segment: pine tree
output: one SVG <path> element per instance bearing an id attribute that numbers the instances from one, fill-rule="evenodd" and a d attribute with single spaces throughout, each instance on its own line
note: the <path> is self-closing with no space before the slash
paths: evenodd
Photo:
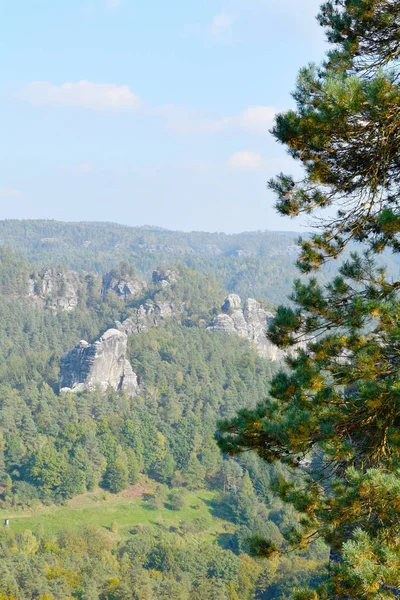
<path id="1" fill-rule="evenodd" d="M 204 486 L 205 470 L 194 452 L 193 452 L 190 457 L 186 468 L 183 473 L 188 489 L 192 489 L 192 490 L 200 488 Z"/>
<path id="2" fill-rule="evenodd" d="M 333 46 L 321 68 L 313 65 L 301 70 L 295 92 L 296 109 L 277 116 L 273 134 L 287 147 L 292 157 L 301 162 L 306 176 L 299 182 L 283 173 L 269 183 L 278 196 L 277 209 L 283 216 L 316 215 L 317 232 L 300 243 L 301 251 L 297 267 L 306 274 L 341 256 L 346 247 L 360 241 L 365 252 L 344 257 L 337 276 L 324 287 L 316 277 L 296 281 L 293 294 L 294 308 L 280 307 L 269 333 L 270 340 L 289 351 L 298 341 L 304 344 L 288 354 L 287 362 L 291 371 L 278 374 L 272 383 L 271 398 L 254 411 L 241 411 L 235 420 L 221 424 L 220 446 L 231 455 L 251 448 L 269 462 L 280 460 L 305 477 L 282 477 L 274 484 L 281 497 L 303 514 L 299 524 L 286 537 L 290 545 L 303 545 L 322 536 L 331 548 L 331 571 L 325 586 L 317 592 L 302 592 L 297 598 L 394 598 L 400 594 L 400 473 L 400 392 L 399 356 L 400 352 L 400 281 L 391 279 L 376 263 L 376 255 L 386 249 L 400 252 L 400 216 L 399 195 L 400 173 L 400 90 L 399 86 L 400 22 L 400 0 L 332 0 L 322 5 L 319 20 Z M 320 210 L 331 207 L 322 220 Z M 339 209 L 332 217 L 332 207 Z M 313 454 L 318 460 L 308 461 Z"/>
<path id="3" fill-rule="evenodd" d="M 130 447 L 126 451 L 127 463 L 129 478 L 129 483 L 134 484 L 138 482 L 140 474 L 139 463 L 136 456 L 134 452 Z"/>
<path id="4" fill-rule="evenodd" d="M 249 475 L 248 471 L 246 470 L 243 476 L 240 487 L 239 492 L 242 495 L 246 498 L 253 498 L 254 496 L 254 488 Z"/>
<path id="5" fill-rule="evenodd" d="M 126 454 L 122 450 L 119 445 L 117 448 L 115 457 L 109 459 L 104 477 L 104 486 L 113 493 L 118 493 L 127 488 L 129 483 L 129 473 Z"/>
<path id="6" fill-rule="evenodd" d="M 163 459 L 158 466 L 155 471 L 157 475 L 163 483 L 169 483 L 173 477 L 176 469 L 176 464 L 172 454 L 168 451 Z"/>
<path id="7" fill-rule="evenodd" d="M 64 455 L 57 451 L 52 443 L 47 443 L 34 455 L 33 455 L 28 468 L 28 473 L 33 483 L 34 483 L 44 491 L 56 490 L 61 485 L 63 478 L 63 474 L 68 466 Z"/>

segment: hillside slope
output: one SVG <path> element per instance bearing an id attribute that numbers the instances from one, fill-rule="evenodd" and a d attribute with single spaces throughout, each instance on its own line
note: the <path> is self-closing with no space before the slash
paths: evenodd
<path id="1" fill-rule="evenodd" d="M 0 222 L 0 245 L 14 249 L 39 267 L 65 265 L 76 271 L 85 270 L 104 274 L 124 259 L 134 266 L 141 276 L 148 279 L 154 269 L 164 265 L 184 265 L 214 276 L 221 280 L 227 290 L 238 294 L 244 298 L 251 297 L 267 299 L 274 303 L 284 301 L 291 288 L 291 282 L 295 273 L 294 263 L 297 255 L 296 239 L 298 235 L 294 233 L 264 232 L 255 232 L 232 235 L 200 232 L 183 233 L 148 227 L 134 227 L 105 223 L 65 223 L 53 221 L 26 221 L 6 220 Z"/>

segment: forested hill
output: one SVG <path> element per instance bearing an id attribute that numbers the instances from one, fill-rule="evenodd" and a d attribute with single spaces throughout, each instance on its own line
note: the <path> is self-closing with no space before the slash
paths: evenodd
<path id="1" fill-rule="evenodd" d="M 1 244 L 30 253 L 37 252 L 38 256 L 47 249 L 52 248 L 59 252 L 63 249 L 69 251 L 83 247 L 90 248 L 94 251 L 114 252 L 118 249 L 122 251 L 138 251 L 182 255 L 191 254 L 213 256 L 264 256 L 271 253 L 278 255 L 292 253 L 299 234 L 267 231 L 249 232 L 237 234 L 171 231 L 163 228 L 149 226 L 133 227 L 113 223 L 97 222 L 61 222 L 50 220 L 2 220 L 0 224 L 0 238 Z"/>
<path id="2" fill-rule="evenodd" d="M 245 298 L 250 297 L 267 299 L 274 303 L 285 301 L 295 274 L 294 264 L 298 251 L 296 243 L 298 233 L 254 232 L 231 235 L 219 233 L 192 232 L 188 233 L 171 231 L 152 227 L 130 227 L 109 223 L 65 223 L 47 220 L 0 220 L 0 245 L 13 249 L 40 267 L 63 264 L 76 271 L 84 270 L 100 273 L 106 272 L 123 260 L 129 261 L 143 277 L 148 278 L 153 270 L 163 264 L 180 264 L 217 277 L 229 292 L 234 292 Z"/>
<path id="3" fill-rule="evenodd" d="M 261 539 L 277 552 L 288 547 L 283 533 L 297 529 L 300 517 L 271 492 L 270 482 L 286 472 L 281 464 L 270 466 L 249 453 L 235 460 L 221 454 L 214 438 L 218 420 L 234 418 L 240 408 L 253 409 L 267 397 L 271 378 L 282 366 L 257 352 L 254 337 L 242 333 L 254 331 L 260 314 L 265 323 L 269 302 L 244 304 L 234 294 L 224 303 L 227 292 L 279 302 L 290 292 L 296 254 L 295 235 L 258 233 L 235 236 L 127 228 L 110 224 L 65 224 L 48 221 L 3 221 L 0 228 L 0 368 L 0 517 L 10 518 L 10 528 L 0 529 L 0 600 L 87 598 L 94 600 L 226 600 L 275 599 L 286 597 L 290 588 L 319 580 L 327 554 L 320 542 L 266 564 L 250 555 Z M 138 388 L 133 396 L 118 387 L 59 390 L 60 357 L 82 340 L 95 343 L 105 331 L 121 326 L 126 344 L 126 359 L 137 376 Z M 98 528 L 77 530 L 76 514 L 70 502 L 102 501 L 105 508 L 98 507 Z M 23 526 L 28 509 L 39 517 L 62 509 L 67 509 L 70 521 L 57 521 L 53 530 Z M 136 499 L 127 505 L 120 534 L 121 512 L 116 506 L 125 492 Z M 150 514 L 146 526 L 132 527 L 138 507 Z M 110 503 L 115 514 L 116 527 L 103 516 Z M 158 518 L 175 512 L 174 523 Z M 207 518 L 188 519 L 188 510 Z M 22 513 L 18 531 L 14 524 Z"/>
<path id="4" fill-rule="evenodd" d="M 316 578 L 327 553 L 319 544 L 307 552 L 276 560 L 272 566 L 250 557 L 251 539 L 266 538 L 278 546 L 284 545 L 283 530 L 298 523 L 296 513 L 287 511 L 268 488 L 271 478 L 283 472 L 280 465 L 270 468 L 253 455 L 234 460 L 221 455 L 214 438 L 217 420 L 233 417 L 240 407 L 254 408 L 267 394 L 271 376 L 280 367 L 258 354 L 246 338 L 206 328 L 227 293 L 218 280 L 187 268 L 157 272 L 151 281 L 141 282 L 128 263 L 104 277 L 49 268 L 40 270 L 8 249 L 0 247 L 0 518 L 10 518 L 10 526 L 0 528 L 0 599 L 5 600 L 88 598 L 95 600 L 215 600 L 278 599 L 290 583 L 300 585 Z M 143 301 L 148 310 L 144 326 L 128 336 L 127 357 L 141 385 L 134 398 L 110 388 L 58 393 L 60 357 L 82 339 L 93 340 L 118 321 L 135 316 Z M 79 528 L 80 502 L 98 503 L 90 516 L 96 527 Z M 152 326 L 151 315 L 172 306 L 184 307 L 176 318 L 164 318 Z"/>
<path id="5" fill-rule="evenodd" d="M 274 304 L 286 303 L 294 281 L 299 275 L 295 265 L 299 250 L 297 243 L 299 233 L 263 231 L 234 234 L 195 232 L 188 233 L 147 226 L 141 227 L 132 227 L 111 223 L 82 222 L 78 223 L 68 223 L 49 220 L 2 220 L 0 224 L 0 246 L 11 248 L 39 267 L 64 265 L 75 271 L 86 271 L 104 274 L 124 260 L 134 266 L 138 274 L 147 279 L 151 276 L 152 271 L 160 266 L 183 265 L 219 279 L 228 292 L 236 293 L 243 298 L 249 297 L 268 300 Z M 400 270 L 398 258 L 387 252 L 380 259 L 381 264 L 386 265 L 390 276 L 397 276 Z M 324 283 L 337 271 L 337 264 L 328 264 L 317 277 Z"/>

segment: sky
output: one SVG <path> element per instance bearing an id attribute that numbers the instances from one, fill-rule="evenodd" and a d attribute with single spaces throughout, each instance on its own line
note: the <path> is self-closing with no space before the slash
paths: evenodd
<path id="1" fill-rule="evenodd" d="M 135 226 L 149 224 L 171 229 L 234 232 L 257 230 L 300 230 L 303 223 L 278 217 L 273 207 L 275 197 L 266 188 L 267 179 L 280 172 L 299 173 L 298 167 L 269 133 L 276 113 L 294 107 L 291 95 L 299 69 L 312 61 L 320 62 L 326 49 L 323 32 L 315 20 L 321 0 L 141 0 L 0 0 L 0 218 L 42 218 L 69 221 L 110 221 Z"/>

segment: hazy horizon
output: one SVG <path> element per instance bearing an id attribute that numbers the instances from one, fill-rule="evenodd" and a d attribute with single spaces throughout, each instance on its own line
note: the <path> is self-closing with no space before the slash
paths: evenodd
<path id="1" fill-rule="evenodd" d="M 78 224 L 101 225 L 113 225 L 126 228 L 141 229 L 148 231 L 164 231 L 172 233 L 187 233 L 216 234 L 229 236 L 233 236 L 245 234 L 259 234 L 270 233 L 290 235 L 301 235 L 310 231 L 310 228 L 302 231 L 298 230 L 261 229 L 253 230 L 245 230 L 233 232 L 228 232 L 217 230 L 183 229 L 173 229 L 155 224 L 149 224 L 149 223 L 133 225 L 116 221 L 79 220 L 61 220 L 50 218 L 10 218 L 0 219 L 0 222 L 14 221 L 21 222 L 35 222 L 39 221 L 52 222 L 60 224 Z"/>

